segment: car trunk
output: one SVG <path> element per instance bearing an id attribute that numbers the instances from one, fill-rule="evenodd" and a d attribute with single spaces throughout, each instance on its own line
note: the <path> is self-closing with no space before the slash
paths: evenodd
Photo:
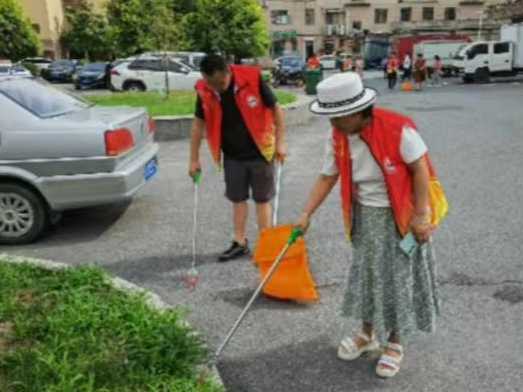
<path id="1" fill-rule="evenodd" d="M 132 149 L 116 156 L 107 157 L 103 171 L 111 171 L 133 159 L 147 146 L 148 142 L 152 141 L 152 137 L 149 133 L 148 118 L 145 108 L 93 106 L 86 109 L 62 116 L 63 119 L 81 123 L 88 122 L 95 122 L 104 123 L 107 131 L 122 128 L 128 129 L 131 133 L 133 138 L 134 144 Z M 104 139 L 104 133 L 100 133 L 100 137 Z"/>

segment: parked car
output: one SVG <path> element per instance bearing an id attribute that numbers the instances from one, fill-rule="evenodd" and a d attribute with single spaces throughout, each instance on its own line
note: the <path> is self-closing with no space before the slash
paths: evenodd
<path id="1" fill-rule="evenodd" d="M 72 77 L 75 72 L 80 64 L 77 60 L 62 59 L 53 61 L 50 66 L 46 69 L 42 71 L 42 77 L 47 80 L 53 82 L 64 82 L 69 83 L 73 81 Z"/>
<path id="2" fill-rule="evenodd" d="M 79 90 L 86 88 L 103 88 L 108 87 L 107 85 L 106 70 L 108 63 L 104 62 L 94 62 L 81 67 L 77 71 L 73 76 L 73 80 L 75 85 L 75 89 Z"/>
<path id="3" fill-rule="evenodd" d="M 321 67 L 325 70 L 332 70 L 339 69 L 340 60 L 337 56 L 333 55 L 324 55 L 319 58 L 319 59 Z"/>
<path id="4" fill-rule="evenodd" d="M 301 57 L 293 56 L 285 56 L 280 59 L 280 66 L 273 70 L 273 86 L 277 87 L 281 84 L 286 85 L 290 84 L 294 84 L 299 86 L 303 84 L 304 80 L 304 74 L 303 72 L 306 65 L 305 61 Z"/>
<path id="5" fill-rule="evenodd" d="M 206 53 L 200 52 L 177 52 L 172 56 L 177 59 L 178 59 L 187 64 L 191 65 L 195 70 L 199 71 L 200 67 L 200 64 L 202 60 L 206 55 Z"/>
<path id="6" fill-rule="evenodd" d="M 153 123 L 144 108 L 95 106 L 31 77 L 7 77 L 0 80 L 0 244 L 22 244 L 34 241 L 44 234 L 59 213 L 66 210 L 105 204 L 129 199 L 155 175 L 158 169 L 157 156 L 159 148 L 153 141 Z"/>
<path id="7" fill-rule="evenodd" d="M 51 64 L 52 64 L 53 60 L 48 58 L 36 57 L 34 58 L 27 58 L 21 61 L 23 63 L 30 63 L 35 65 L 40 71 L 40 72 L 45 69 L 48 69 Z"/>
<path id="8" fill-rule="evenodd" d="M 0 77 L 9 76 L 31 76 L 31 73 L 19 63 L 14 64 L 10 63 L 0 63 Z"/>
<path id="9" fill-rule="evenodd" d="M 111 82 L 113 89 L 127 91 L 141 91 L 163 89 L 165 84 L 165 73 L 161 58 L 155 57 L 144 57 L 142 56 L 131 61 L 122 63 L 111 70 Z M 168 65 L 168 75 L 170 88 L 174 90 L 193 90 L 196 82 L 201 76 L 200 72 L 195 71 L 190 67 L 175 59 L 170 58 Z"/>

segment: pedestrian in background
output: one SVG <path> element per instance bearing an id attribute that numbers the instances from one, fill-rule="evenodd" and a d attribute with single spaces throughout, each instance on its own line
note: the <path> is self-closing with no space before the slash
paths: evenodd
<path id="1" fill-rule="evenodd" d="M 314 184 L 295 226 L 306 232 L 313 215 L 339 181 L 344 221 L 348 238 L 352 240 L 352 263 L 342 309 L 343 316 L 362 321 L 362 330 L 358 335 L 343 337 L 338 350 L 338 357 L 343 360 L 355 360 L 365 352 L 383 347 L 383 352 L 376 367 L 376 373 L 381 377 L 392 377 L 399 372 L 403 356 L 403 341 L 415 331 L 433 332 L 440 309 L 434 254 L 429 240 L 434 226 L 438 224 L 447 211 L 447 203 L 427 153 L 427 148 L 411 119 L 398 113 L 374 106 L 377 97 L 376 90 L 364 87 L 360 78 L 354 73 L 340 73 L 324 80 L 317 86 L 318 98 L 309 108 L 314 114 L 328 117 L 332 126 L 327 139 L 323 169 Z M 414 251 L 404 252 L 398 243 L 409 234 L 415 236 L 418 244 Z"/>
<path id="2" fill-rule="evenodd" d="M 387 69 L 388 57 L 384 57 L 381 62 L 381 67 L 383 71 L 383 78 L 386 79 L 388 78 L 387 73 Z"/>
<path id="3" fill-rule="evenodd" d="M 409 80 L 410 80 L 411 76 L 412 68 L 412 62 L 409 54 L 406 54 L 403 61 L 403 70 L 402 81 Z"/>
<path id="4" fill-rule="evenodd" d="M 356 58 L 355 63 L 355 70 L 360 77 L 361 78 L 363 79 L 364 71 L 364 61 L 362 56 L 360 55 L 359 54 Z"/>
<path id="5" fill-rule="evenodd" d="M 423 54 L 419 53 L 416 60 L 414 64 L 414 79 L 416 84 L 416 88 L 417 90 L 421 90 L 425 81 L 427 77 L 427 74 L 426 61 L 424 58 Z"/>
<path id="6" fill-rule="evenodd" d="M 391 53 L 388 58 L 387 63 L 387 71 L 388 87 L 389 89 L 393 89 L 395 87 L 397 80 L 398 65 L 398 61 L 394 53 Z"/>
<path id="7" fill-rule="evenodd" d="M 434 63 L 432 77 L 432 84 L 435 86 L 440 87 L 442 82 L 442 62 L 439 56 L 435 55 L 434 59 Z"/>

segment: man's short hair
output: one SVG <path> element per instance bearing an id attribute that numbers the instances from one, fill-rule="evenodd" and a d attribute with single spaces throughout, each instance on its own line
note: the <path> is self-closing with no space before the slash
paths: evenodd
<path id="1" fill-rule="evenodd" d="M 226 60 L 222 56 L 215 54 L 209 54 L 203 58 L 200 64 L 200 71 L 204 74 L 208 76 L 212 76 L 216 71 L 224 72 L 228 69 Z"/>
<path id="2" fill-rule="evenodd" d="M 364 119 L 371 118 L 373 114 L 373 111 L 374 105 L 371 105 L 361 111 L 362 115 Z"/>

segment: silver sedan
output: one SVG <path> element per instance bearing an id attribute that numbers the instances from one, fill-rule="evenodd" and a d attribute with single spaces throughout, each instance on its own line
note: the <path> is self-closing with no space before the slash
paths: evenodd
<path id="1" fill-rule="evenodd" d="M 153 123 L 144 108 L 95 106 L 32 78 L 9 77 L 0 79 L 0 244 L 21 244 L 31 242 L 43 235 L 54 219 L 62 211 L 114 202 L 129 199 L 156 174 L 158 167 L 157 155 L 159 148 L 153 141 Z"/>

